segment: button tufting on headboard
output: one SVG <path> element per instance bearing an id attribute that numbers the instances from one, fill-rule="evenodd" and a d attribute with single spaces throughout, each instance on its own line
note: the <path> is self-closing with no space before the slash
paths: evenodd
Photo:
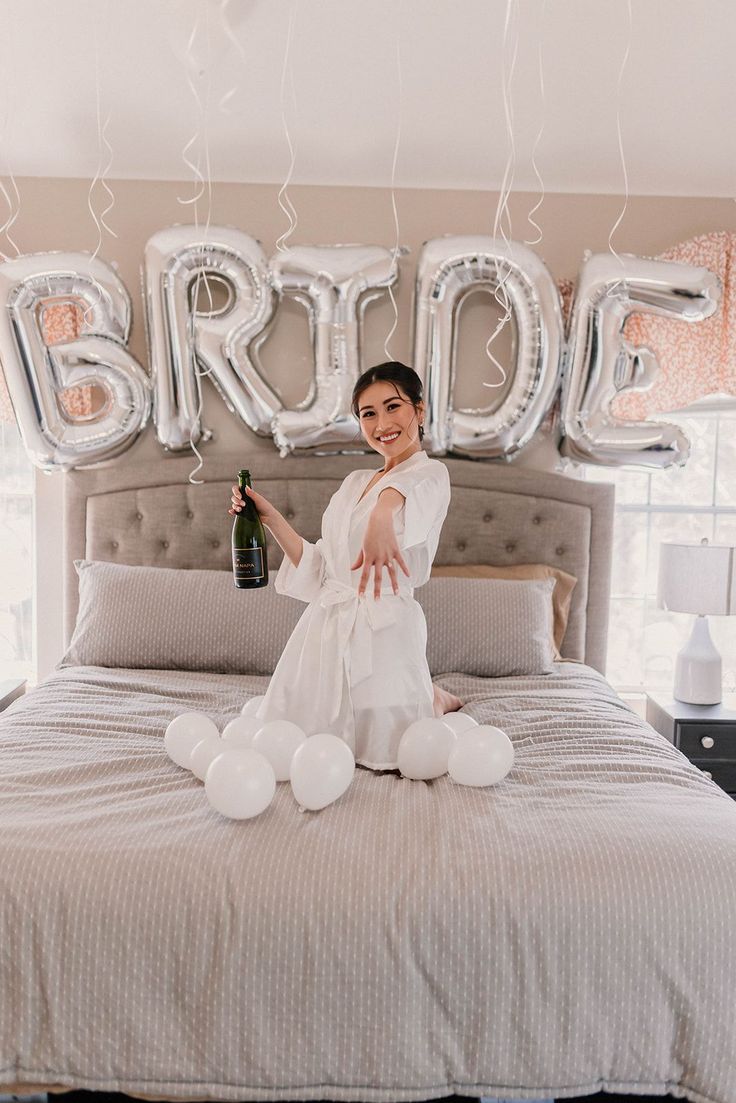
<path id="1" fill-rule="evenodd" d="M 330 499 L 348 473 L 357 468 L 375 472 L 376 456 L 341 455 L 280 457 L 262 448 L 246 455 L 208 456 L 204 484 L 190 483 L 191 456 L 171 457 L 164 463 L 124 461 L 103 469 L 77 469 L 64 475 L 65 575 L 64 602 L 66 640 L 70 639 L 78 606 L 78 578 L 72 561 L 82 558 L 182 569 L 232 570 L 230 544 L 233 517 L 228 514 L 234 472 L 244 465 L 258 473 L 257 483 L 274 506 L 293 522 L 300 535 L 313 543 L 319 538 L 322 515 Z M 435 559 L 436 564 L 481 564 L 546 563 L 563 568 L 577 578 L 562 653 L 569 658 L 582 658 L 604 671 L 610 576 L 613 487 L 522 467 L 438 457 L 447 466 L 452 482 L 452 500 Z M 275 575 L 284 553 L 267 530 L 269 565 Z"/>

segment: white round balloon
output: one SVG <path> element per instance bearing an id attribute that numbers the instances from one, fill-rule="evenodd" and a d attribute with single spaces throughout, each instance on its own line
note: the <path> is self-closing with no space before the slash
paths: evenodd
<path id="1" fill-rule="evenodd" d="M 264 699 L 264 695 L 259 695 L 248 700 L 241 710 L 241 714 L 247 716 L 253 716 Z"/>
<path id="2" fill-rule="evenodd" d="M 445 714 L 442 718 L 443 722 L 452 728 L 456 735 L 469 729 L 478 726 L 478 722 L 472 717 L 466 713 L 458 711 L 454 711 Z"/>
<path id="3" fill-rule="evenodd" d="M 223 730 L 222 737 L 230 747 L 247 747 L 251 746 L 253 736 L 263 726 L 264 722 L 252 716 L 239 715 L 230 720 Z"/>
<path id="4" fill-rule="evenodd" d="M 287 720 L 277 720 L 264 723 L 252 738 L 251 747 L 264 755 L 270 762 L 274 770 L 277 782 L 290 780 L 290 767 L 293 756 L 297 749 L 307 738 L 306 733 L 296 724 Z"/>
<path id="5" fill-rule="evenodd" d="M 167 726 L 164 737 L 164 743 L 165 749 L 170 758 L 178 765 L 186 769 L 191 769 L 190 757 L 192 750 L 202 740 L 208 737 L 219 737 L 219 731 L 213 720 L 206 714 L 195 711 L 189 711 L 181 714 L 174 718 Z"/>
<path id="6" fill-rule="evenodd" d="M 305 739 L 297 748 L 292 757 L 289 777 L 295 798 L 301 807 L 312 810 L 319 810 L 336 801 L 349 787 L 355 771 L 355 760 L 351 749 L 345 741 L 330 733 L 317 733 Z"/>
<path id="7" fill-rule="evenodd" d="M 514 745 L 504 731 L 492 725 L 479 725 L 475 728 L 461 733 L 448 758 L 448 771 L 452 779 L 458 783 L 471 786 L 487 786 L 497 783 L 508 774 L 514 763 Z"/>
<path id="8" fill-rule="evenodd" d="M 249 748 L 234 747 L 224 751 L 213 759 L 205 775 L 205 793 L 210 804 L 216 811 L 231 819 L 247 819 L 258 815 L 267 808 L 274 796 L 276 783 L 273 767 L 263 755 Z"/>
<path id="9" fill-rule="evenodd" d="M 190 767 L 195 777 L 203 781 L 210 764 L 227 746 L 219 736 L 215 737 L 207 736 L 194 746 L 190 756 Z"/>
<path id="10" fill-rule="evenodd" d="M 457 737 L 453 729 L 441 718 L 434 718 L 423 718 L 412 723 L 407 727 L 400 739 L 397 754 L 397 764 L 402 775 L 413 780 L 428 780 L 441 776 L 448 771 L 448 757 Z"/>

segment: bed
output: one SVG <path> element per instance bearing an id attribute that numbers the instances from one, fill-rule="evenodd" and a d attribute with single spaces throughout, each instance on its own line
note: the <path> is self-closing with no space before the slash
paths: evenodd
<path id="1" fill-rule="evenodd" d="M 444 1098 L 569 1099 L 601 1092 L 683 1098 L 699 1103 L 734 1103 L 736 1092 L 736 804 L 620 699 L 604 677 L 613 497 L 612 487 L 514 467 L 448 457 L 453 496 L 436 563 L 552 563 L 577 577 L 561 657 L 550 674 L 484 678 L 451 669 L 434 677 L 476 720 L 501 726 L 515 743 L 515 767 L 502 783 L 489 789 L 455 785 L 447 775 L 425 783 L 358 768 L 347 794 L 321 812 L 299 814 L 288 783 L 281 783 L 268 810 L 250 821 L 228 821 L 208 806 L 201 782 L 174 765 L 162 750 L 165 725 L 185 708 L 206 711 L 221 727 L 269 683 L 266 675 L 94 665 L 63 665 L 0 716 L 3 794 L 0 804 L 0 1092 L 21 1094 L 86 1090 L 165 1100 L 322 1100 L 394 1103 Z M 235 471 L 249 465 L 256 484 L 307 539 L 316 540 L 325 503 L 349 469 L 375 466 L 375 457 L 355 455 L 301 458 L 245 453 L 206 460 L 203 485 L 189 484 L 190 458 L 168 457 L 156 465 L 117 462 L 64 476 L 65 623 L 68 640 L 76 623 L 78 584 L 75 559 L 186 569 L 230 569 L 228 499 Z M 276 570 L 282 552 L 269 543 L 269 568 Z"/>

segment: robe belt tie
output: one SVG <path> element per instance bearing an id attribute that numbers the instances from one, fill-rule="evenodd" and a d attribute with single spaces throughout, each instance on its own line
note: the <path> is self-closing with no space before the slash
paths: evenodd
<path id="1" fill-rule="evenodd" d="M 355 686 L 373 673 L 373 645 L 374 633 L 397 622 L 398 614 L 397 599 L 413 598 L 413 588 L 400 588 L 396 595 L 392 588 L 382 589 L 380 600 L 374 600 L 372 588 L 359 597 L 356 583 L 348 584 L 333 578 L 328 578 L 323 582 L 318 600 L 323 609 L 337 606 L 336 615 L 328 617 L 325 623 L 323 639 L 325 657 L 338 653 L 343 658 L 343 663 L 325 662 L 320 666 L 320 681 L 330 682 L 330 699 L 333 703 L 332 722 L 339 716 L 342 692 L 342 667 L 344 663 L 350 686 Z M 332 646 L 336 637 L 337 647 Z"/>

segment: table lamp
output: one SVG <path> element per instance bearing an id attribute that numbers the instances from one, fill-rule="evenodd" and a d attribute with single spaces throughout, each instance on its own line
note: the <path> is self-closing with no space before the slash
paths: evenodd
<path id="1" fill-rule="evenodd" d="M 707 615 L 730 615 L 736 613 L 736 547 L 711 543 L 705 537 L 700 543 L 664 542 L 660 545 L 657 603 L 658 607 L 675 612 L 687 612 L 697 614 L 689 640 L 677 655 L 673 696 L 679 701 L 696 704 L 716 704 L 722 701 L 722 658 L 710 636 Z"/>

